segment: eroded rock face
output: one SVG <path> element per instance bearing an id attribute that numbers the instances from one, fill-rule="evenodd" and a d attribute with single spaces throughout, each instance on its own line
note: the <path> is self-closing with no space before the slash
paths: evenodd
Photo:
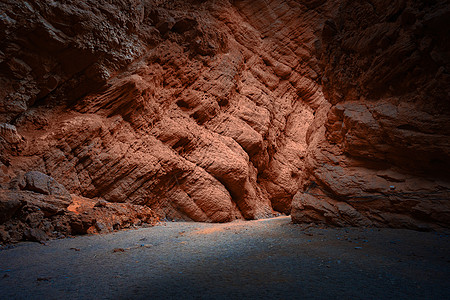
<path id="1" fill-rule="evenodd" d="M 395 1 L 388 5 L 382 1 L 369 2 L 359 1 L 342 5 L 335 17 L 325 22 L 322 34 L 321 64 L 323 69 L 322 85 L 327 101 L 317 110 L 315 124 L 308 129 L 309 144 L 306 162 L 310 180 L 294 199 L 293 220 L 299 222 L 316 221 L 342 225 L 346 224 L 359 225 L 372 224 L 423 229 L 429 228 L 430 224 L 448 226 L 450 209 L 449 173 L 450 159 L 450 112 L 449 59 L 448 26 L 442 26 L 450 12 L 448 4 L 436 2 L 427 4 L 410 1 Z"/>
<path id="2" fill-rule="evenodd" d="M 1 22 L 0 122 L 5 124 L 0 132 L 0 187 L 9 189 L 18 177 L 34 169 L 54 178 L 71 193 L 87 199 L 101 198 L 109 203 L 148 206 L 163 218 L 215 222 L 268 217 L 280 212 L 292 213 L 294 222 L 323 222 L 339 225 L 376 225 L 401 227 L 448 226 L 449 202 L 447 169 L 449 165 L 448 98 L 448 30 L 441 24 L 448 14 L 446 3 L 419 4 L 409 1 L 386 2 L 346 1 L 137 1 L 88 1 L 59 4 L 42 1 L 26 2 L 6 1 L 0 5 L 3 12 Z"/>

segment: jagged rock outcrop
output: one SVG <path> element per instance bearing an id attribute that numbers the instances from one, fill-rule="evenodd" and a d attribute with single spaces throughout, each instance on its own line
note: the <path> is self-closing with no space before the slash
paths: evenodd
<path id="1" fill-rule="evenodd" d="M 67 1 L 63 4 L 44 1 L 23 2 L 5 1 L 1 4 L 0 35 L 0 110 L 1 188 L 8 190 L 15 179 L 32 170 L 37 170 L 54 178 L 72 194 L 89 199 L 100 198 L 110 203 L 148 206 L 163 218 L 215 222 L 267 217 L 280 212 L 292 213 L 294 222 L 325 222 L 337 225 L 368 225 L 406 227 L 449 226 L 449 180 L 446 171 L 449 165 L 448 98 L 448 29 L 444 24 L 449 5 L 439 1 L 422 5 L 409 1 L 298 1 L 284 0 L 262 1 L 127 1 L 118 1 Z"/>
<path id="2" fill-rule="evenodd" d="M 448 26 L 444 25 L 450 13 L 450 6 L 446 2 L 420 3 L 412 1 L 395 1 L 388 4 L 384 1 L 359 1 L 343 3 L 334 17 L 326 21 L 322 32 L 321 59 L 323 74 L 321 82 L 327 102 L 317 109 L 314 125 L 308 129 L 308 153 L 306 162 L 310 180 L 294 199 L 293 219 L 298 222 L 317 221 L 340 225 L 349 224 L 357 226 L 372 224 L 425 229 L 433 225 L 448 226 L 450 214 L 450 190 L 448 169 L 450 165 L 450 88 Z"/>
<path id="3" fill-rule="evenodd" d="M 158 217 L 149 207 L 124 203 L 109 203 L 105 201 L 85 198 L 69 194 L 65 187 L 49 176 L 37 171 L 31 171 L 11 181 L 10 189 L 0 189 L 0 244 L 26 240 L 43 242 L 51 238 L 57 238 L 79 234 L 104 232 L 144 225 L 153 225 L 158 221 Z"/>

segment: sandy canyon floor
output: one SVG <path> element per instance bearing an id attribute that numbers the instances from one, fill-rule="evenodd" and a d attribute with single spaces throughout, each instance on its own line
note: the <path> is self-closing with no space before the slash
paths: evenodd
<path id="1" fill-rule="evenodd" d="M 364 228 L 341 228 L 337 229 L 310 227 L 292 224 L 289 217 L 279 217 L 272 219 L 222 224 L 192 223 L 164 223 L 152 228 L 124 231 L 103 235 L 95 235 L 50 241 L 46 246 L 35 243 L 20 243 L 16 247 L 0 251 L 0 298 L 7 299 L 256 299 L 450 299 L 450 232 L 421 232 L 406 230 Z"/>

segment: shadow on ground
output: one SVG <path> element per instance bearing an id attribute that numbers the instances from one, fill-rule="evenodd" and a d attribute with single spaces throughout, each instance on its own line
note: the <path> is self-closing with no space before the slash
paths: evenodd
<path id="1" fill-rule="evenodd" d="M 341 228 L 337 229 L 324 229 L 290 224 L 288 216 L 269 220 L 218 224 L 190 223 L 170 223 L 152 228 L 113 233 L 108 235 L 86 236 L 70 239 L 52 241 L 46 246 L 24 243 L 13 249 L 0 251 L 0 285 L 4 298 L 22 298 L 45 299 L 53 298 L 88 299 L 238 299 L 246 298 L 293 299 L 444 299 L 450 297 L 448 281 L 450 277 L 450 236 L 443 232 L 424 233 L 406 230 Z"/>

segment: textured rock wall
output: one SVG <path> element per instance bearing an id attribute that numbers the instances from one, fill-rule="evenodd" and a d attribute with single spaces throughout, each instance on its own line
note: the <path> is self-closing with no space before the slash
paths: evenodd
<path id="1" fill-rule="evenodd" d="M 2 1 L 0 24 L 0 109 L 1 189 L 14 189 L 14 182 L 26 172 L 36 170 L 53 177 L 71 193 L 87 198 L 148 206 L 163 217 L 211 222 L 268 217 L 278 212 L 291 213 L 295 222 L 325 222 L 337 225 L 375 225 L 405 227 L 448 226 L 449 192 L 447 169 L 449 164 L 448 99 L 448 31 L 445 23 L 449 6 L 438 1 L 424 5 L 406 1 L 224 1 L 130 1 L 67 1 L 62 4 L 50 1 Z"/>
<path id="2" fill-rule="evenodd" d="M 419 3 L 415 1 L 354 1 L 341 5 L 336 15 L 325 22 L 322 33 L 320 62 L 323 73 L 321 82 L 327 101 L 317 111 L 314 123 L 308 130 L 308 153 L 305 164 L 310 180 L 296 196 L 294 202 L 293 221 L 301 222 L 314 220 L 339 225 L 343 224 L 360 225 L 372 224 L 421 229 L 429 228 L 431 224 L 445 226 L 449 225 L 450 191 L 448 169 L 450 165 L 450 122 L 449 31 L 448 20 L 450 9 L 448 3 L 437 1 Z"/>

